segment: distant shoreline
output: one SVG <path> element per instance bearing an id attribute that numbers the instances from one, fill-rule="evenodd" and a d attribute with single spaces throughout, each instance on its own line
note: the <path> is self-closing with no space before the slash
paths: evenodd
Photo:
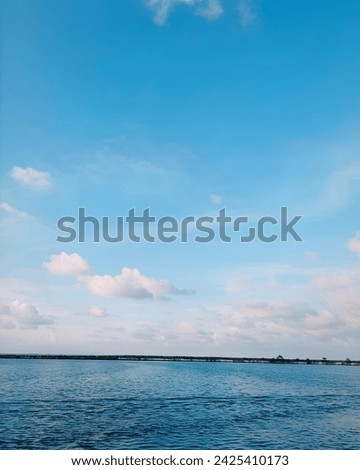
<path id="1" fill-rule="evenodd" d="M 312 359 L 308 358 L 304 359 L 293 359 L 280 356 L 274 358 L 234 357 L 202 356 L 184 356 L 178 355 L 174 356 L 152 355 L 93 355 L 53 354 L 0 354 L 0 359 L 19 359 L 64 360 L 113 360 L 128 361 L 179 362 L 212 362 L 235 363 L 250 363 L 273 364 L 295 364 L 318 365 L 332 365 L 355 366 L 360 366 L 360 360 L 352 360 L 348 358 L 344 360 L 330 360 L 325 358 L 317 359 Z"/>

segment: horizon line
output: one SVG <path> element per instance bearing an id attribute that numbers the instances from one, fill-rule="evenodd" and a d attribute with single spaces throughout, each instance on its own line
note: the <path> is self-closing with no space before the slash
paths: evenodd
<path id="1" fill-rule="evenodd" d="M 192 355 L 167 355 L 147 354 L 143 355 L 127 354 L 57 354 L 32 353 L 0 353 L 0 359 L 42 359 L 94 360 L 111 360 L 134 361 L 160 361 L 183 362 L 217 362 L 240 363 L 265 363 L 288 364 L 308 364 L 341 365 L 360 365 L 360 360 L 351 360 L 350 358 L 342 359 L 312 358 L 300 359 L 302 358 L 286 358 L 281 355 L 274 357 L 249 357 L 243 356 L 239 357 L 233 356 L 208 356 L 204 355 L 200 356 Z"/>

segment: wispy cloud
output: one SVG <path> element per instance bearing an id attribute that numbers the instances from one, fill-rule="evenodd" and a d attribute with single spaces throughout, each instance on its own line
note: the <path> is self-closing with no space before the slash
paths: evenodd
<path id="1" fill-rule="evenodd" d="M 210 200 L 212 203 L 217 205 L 222 203 L 223 199 L 220 195 L 214 194 L 212 194 L 208 197 L 210 197 Z"/>
<path id="2" fill-rule="evenodd" d="M 27 213 L 22 211 L 20 211 L 6 202 L 2 202 L 0 205 L 0 208 L 7 213 L 20 218 L 25 218 L 29 217 Z"/>
<path id="3" fill-rule="evenodd" d="M 182 4 L 191 6 L 195 2 L 192 0 L 145 0 L 146 6 L 154 13 L 153 20 L 156 24 L 160 25 L 164 25 L 166 23 L 169 16 L 174 8 Z"/>
<path id="4" fill-rule="evenodd" d="M 215 20 L 219 18 L 222 14 L 223 12 L 223 8 L 221 3 L 220 0 L 206 0 L 208 1 L 199 2 L 200 5 L 196 12 L 199 15 L 209 20 Z M 202 4 L 206 4 L 203 7 Z"/>
<path id="5" fill-rule="evenodd" d="M 31 189 L 38 190 L 42 190 L 50 188 L 53 183 L 52 175 L 48 172 L 39 171 L 30 167 L 24 168 L 14 166 L 11 171 L 10 175 L 15 181 Z"/>
<path id="6" fill-rule="evenodd" d="M 353 270 L 353 272 L 345 273 L 335 271 L 329 272 L 327 276 L 322 276 L 314 279 L 314 287 L 319 291 L 328 310 L 338 316 L 346 327 L 349 333 L 360 330 L 360 318 L 359 314 L 360 304 L 360 290 L 358 286 L 360 285 L 360 275 L 359 270 Z"/>
<path id="7" fill-rule="evenodd" d="M 160 194 L 163 195 L 165 191 L 174 191 L 184 180 L 187 176 L 185 172 L 175 160 L 181 161 L 175 156 L 173 160 L 164 158 L 160 159 L 149 156 L 140 155 L 134 156 L 128 155 L 116 147 L 116 139 L 114 145 L 111 141 L 107 146 L 92 157 L 87 156 L 85 159 L 82 155 L 74 164 L 73 171 L 66 184 L 78 188 L 80 187 L 87 191 L 89 186 L 101 188 L 105 185 L 111 188 L 116 180 L 117 194 L 120 192 L 127 197 L 138 197 L 139 194 L 146 195 Z M 85 182 L 82 177 L 83 173 L 87 175 Z M 111 147 L 112 143 L 114 148 Z"/>
<path id="8" fill-rule="evenodd" d="M 239 0 L 239 6 L 238 6 L 240 14 L 240 21 L 241 25 L 245 28 L 248 27 L 256 21 L 256 16 L 252 0 Z"/>
<path id="9" fill-rule="evenodd" d="M 305 251 L 304 255 L 306 260 L 309 261 L 316 261 L 318 259 L 319 255 L 320 254 L 316 251 L 314 251 L 308 250 L 310 251 Z"/>
<path id="10" fill-rule="evenodd" d="M 348 242 L 348 249 L 353 252 L 358 253 L 360 254 L 360 232 L 357 232 L 355 236 L 351 238 Z"/>
<path id="11" fill-rule="evenodd" d="M 166 24 L 169 17 L 176 8 L 182 5 L 188 7 L 193 14 L 200 16 L 210 21 L 217 20 L 224 12 L 223 0 L 145 0 L 146 7 L 153 12 L 153 21 L 157 24 L 161 26 Z M 256 20 L 251 0 L 240 0 L 239 4 L 240 22 L 243 27 L 247 27 Z"/>
<path id="12" fill-rule="evenodd" d="M 307 217 L 325 218 L 335 216 L 350 208 L 359 199 L 360 191 L 360 162 L 353 161 L 342 166 L 339 166 L 323 176 L 319 176 L 311 182 L 311 178 L 309 178 L 308 190 L 304 192 L 304 195 L 298 203 L 297 211 L 307 215 Z M 308 191 L 311 198 L 305 197 Z"/>
<path id="13" fill-rule="evenodd" d="M 323 187 L 322 193 L 319 199 L 318 203 L 313 204 L 313 209 L 316 213 L 328 215 L 338 213 L 347 208 L 359 193 L 360 172 L 360 165 L 358 162 L 354 162 L 331 173 L 327 178 Z"/>
<path id="14" fill-rule="evenodd" d="M 100 307 L 94 304 L 90 304 L 88 308 L 87 313 L 89 316 L 99 318 L 105 317 L 107 316 L 107 312 L 106 309 Z"/>

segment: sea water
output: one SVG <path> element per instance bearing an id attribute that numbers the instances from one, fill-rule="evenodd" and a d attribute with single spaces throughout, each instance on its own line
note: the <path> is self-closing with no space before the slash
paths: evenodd
<path id="1" fill-rule="evenodd" d="M 264 449 L 360 449 L 360 367 L 315 365 L 153 362 L 134 362 L 95 360 L 41 360 L 1 359 L 0 364 L 0 449 Z"/>

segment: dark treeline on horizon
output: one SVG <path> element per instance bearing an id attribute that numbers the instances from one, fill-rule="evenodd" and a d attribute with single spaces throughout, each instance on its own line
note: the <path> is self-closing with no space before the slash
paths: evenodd
<path id="1" fill-rule="evenodd" d="M 344 360 L 330 360 L 324 357 L 320 359 L 312 359 L 308 358 L 304 359 L 295 358 L 297 359 L 285 358 L 279 355 L 275 358 L 234 357 L 202 356 L 187 356 L 175 355 L 171 356 L 157 355 L 89 355 L 67 354 L 0 354 L 0 359 L 32 359 L 83 360 L 109 360 L 132 361 L 161 361 L 184 362 L 216 362 L 239 363 L 293 364 L 300 364 L 348 365 L 360 366 L 360 360 L 352 360 L 348 358 Z"/>

